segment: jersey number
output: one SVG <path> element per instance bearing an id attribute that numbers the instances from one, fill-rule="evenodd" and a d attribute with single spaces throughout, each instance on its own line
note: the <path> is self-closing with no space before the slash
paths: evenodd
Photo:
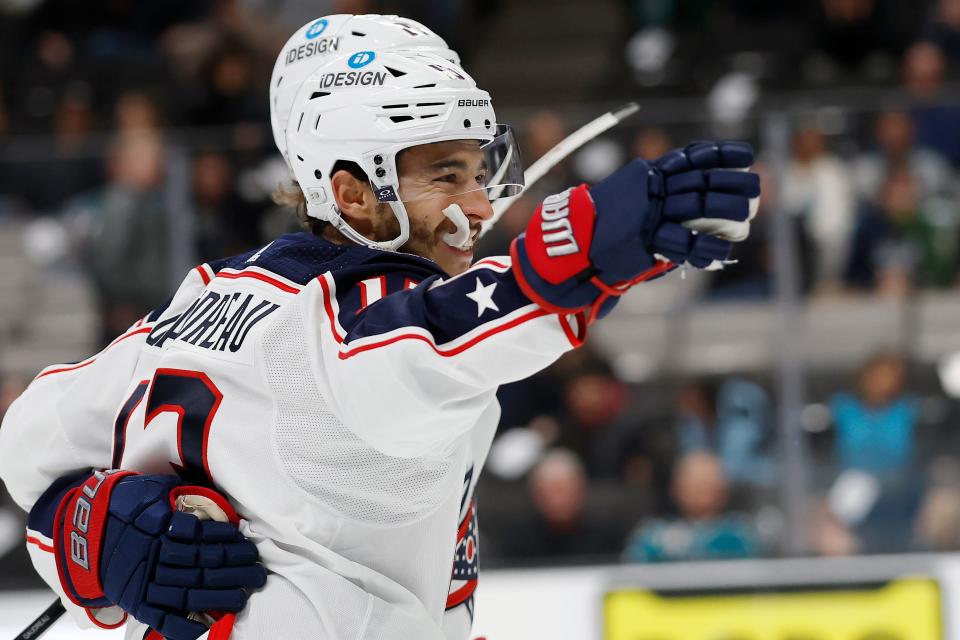
<path id="1" fill-rule="evenodd" d="M 121 409 L 115 424 L 115 442 L 113 460 L 114 469 L 120 466 L 125 442 L 125 434 L 130 415 L 142 400 L 149 386 L 150 390 L 145 410 L 144 430 L 160 413 L 171 412 L 178 415 L 177 430 L 177 446 L 180 463 L 170 463 L 180 476 L 189 481 L 206 486 L 213 486 L 207 459 L 207 448 L 210 426 L 222 400 L 222 393 L 204 373 L 195 371 L 162 368 L 157 370 L 152 381 L 141 381 Z"/>

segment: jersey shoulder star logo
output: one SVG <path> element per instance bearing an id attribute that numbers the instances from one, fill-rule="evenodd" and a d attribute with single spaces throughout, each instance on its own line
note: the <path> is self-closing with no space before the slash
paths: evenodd
<path id="1" fill-rule="evenodd" d="M 495 311 L 499 311 L 498 307 L 493 301 L 492 297 L 497 286 L 496 282 L 484 286 L 478 276 L 476 279 L 476 287 L 474 291 L 465 295 L 477 304 L 477 318 L 481 317 L 484 312 L 488 309 Z"/>

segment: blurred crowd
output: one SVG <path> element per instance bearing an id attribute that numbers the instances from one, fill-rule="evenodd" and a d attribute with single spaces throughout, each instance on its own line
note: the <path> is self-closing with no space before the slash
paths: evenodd
<path id="1" fill-rule="evenodd" d="M 504 387 L 500 395 L 504 409 L 500 434 L 491 451 L 480 499 L 486 556 L 505 563 L 583 561 L 653 562 L 782 556 L 791 535 L 782 506 L 780 453 L 774 397 L 767 382 L 738 377 L 715 377 L 633 386 L 618 379 L 596 354 L 582 349 L 563 358 L 543 376 Z M 801 538 L 804 554 L 831 556 L 867 553 L 960 550 L 960 441 L 954 432 L 960 406 L 922 369 L 896 353 L 883 351 L 870 357 L 853 376 L 837 375 L 819 380 L 802 414 L 803 444 L 809 451 L 811 478 Z"/>
<path id="2" fill-rule="evenodd" d="M 200 261 L 244 251 L 298 227 L 292 213 L 273 204 L 269 195 L 287 173 L 269 134 L 266 84 L 276 52 L 291 31 L 319 13 L 395 11 L 423 20 L 469 57 L 481 54 L 480 44 L 463 34 L 464 15 L 494 23 L 493 10 L 511 11 L 506 3 L 346 0 L 265 3 L 254 0 L 99 2 L 21 0 L 0 5 L 0 226 L 47 221 L 44 231 L 63 240 L 32 256 L 40 266 L 78 267 L 96 290 L 102 344 L 166 299 L 186 269 Z M 627 125 L 585 146 L 520 198 L 479 248 L 487 255 L 502 253 L 543 197 L 578 182 L 595 182 L 631 158 L 654 159 L 679 143 L 729 130 L 728 110 L 750 109 L 757 99 L 729 106 L 723 95 L 750 96 L 759 85 L 801 90 L 856 78 L 886 85 L 891 101 L 855 111 L 794 108 L 789 161 L 777 177 L 763 148 L 758 149 L 764 194 L 751 238 L 736 249 L 737 268 L 711 274 L 699 294 L 704 301 L 766 300 L 775 297 L 771 232 L 774 216 L 786 218 L 800 247 L 802 291 L 812 298 L 871 294 L 904 298 L 919 290 L 956 289 L 960 272 L 960 102 L 951 102 L 951 65 L 960 55 L 960 0 L 903 3 L 896 0 L 811 0 L 802 4 L 754 0 L 623 0 L 616 5 L 626 27 L 618 62 L 631 68 L 633 79 L 610 90 L 619 98 L 679 89 L 670 78 L 697 78 L 711 51 L 743 54 L 745 35 L 736 46 L 716 35 L 733 23 L 760 49 L 782 48 L 777 64 L 756 65 L 743 56 L 710 74 L 711 122 Z M 770 379 L 718 376 L 637 386 L 622 379 L 603 355 L 584 347 L 566 356 L 541 375 L 501 388 L 503 418 L 479 492 L 485 562 L 658 561 L 773 556 L 785 551 L 776 407 Z M 802 417 L 814 471 L 804 536 L 807 553 L 823 555 L 960 548 L 960 441 L 951 432 L 957 409 L 931 373 L 896 353 L 882 352 L 851 373 L 839 372 L 819 383 Z M 516 123 L 528 165 L 561 140 L 578 124 L 530 95 L 499 100 L 524 116 Z M 20 517 L 0 492 L 0 557 L 19 546 Z M 0 378 L 0 415 L 27 382 L 9 373 Z M 767 27 L 797 18 L 802 13 L 803 39 Z M 731 130 L 757 141 L 757 129 L 746 116 Z"/>

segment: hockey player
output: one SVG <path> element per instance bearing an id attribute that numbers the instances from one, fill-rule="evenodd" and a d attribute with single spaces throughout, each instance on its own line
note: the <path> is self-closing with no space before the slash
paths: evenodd
<path id="1" fill-rule="evenodd" d="M 280 126 L 311 232 L 284 236 L 249 253 L 199 266 L 189 273 L 169 304 L 156 310 L 91 359 L 44 369 L 10 409 L 0 430 L 0 474 L 15 500 L 30 512 L 28 539 L 36 568 L 79 616 L 116 624 L 132 613 L 126 637 L 141 639 L 149 626 L 176 640 L 202 634 L 207 613 L 241 610 L 214 623 L 209 638 L 468 639 L 478 562 L 473 492 L 498 421 L 497 385 L 530 376 L 584 341 L 590 323 L 606 314 L 629 287 L 686 263 L 699 268 L 720 266 L 749 226 L 750 199 L 760 194 L 749 147 L 736 143 L 697 143 L 652 163 L 634 161 L 593 187 L 579 186 L 547 199 L 505 257 L 470 263 L 481 223 L 492 215 L 490 199 L 517 194 L 523 183 L 519 153 L 510 128 L 498 123 L 490 99 L 456 63 L 435 53 L 368 49 L 327 60 L 301 83 Z M 180 498 L 212 502 L 239 525 L 204 523 L 174 509 Z"/>

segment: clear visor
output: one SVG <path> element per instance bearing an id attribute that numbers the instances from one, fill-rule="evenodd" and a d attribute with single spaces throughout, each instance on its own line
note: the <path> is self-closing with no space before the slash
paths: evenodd
<path id="1" fill-rule="evenodd" d="M 482 198 L 490 201 L 519 194 L 524 186 L 523 169 L 518 145 L 512 129 L 507 125 L 498 125 L 497 134 L 491 141 L 461 139 L 420 145 L 402 150 L 396 157 L 397 172 L 399 176 L 399 199 L 405 203 L 437 198 L 456 199 L 465 197 Z M 393 200 L 392 193 L 377 193 L 381 201 Z"/>

